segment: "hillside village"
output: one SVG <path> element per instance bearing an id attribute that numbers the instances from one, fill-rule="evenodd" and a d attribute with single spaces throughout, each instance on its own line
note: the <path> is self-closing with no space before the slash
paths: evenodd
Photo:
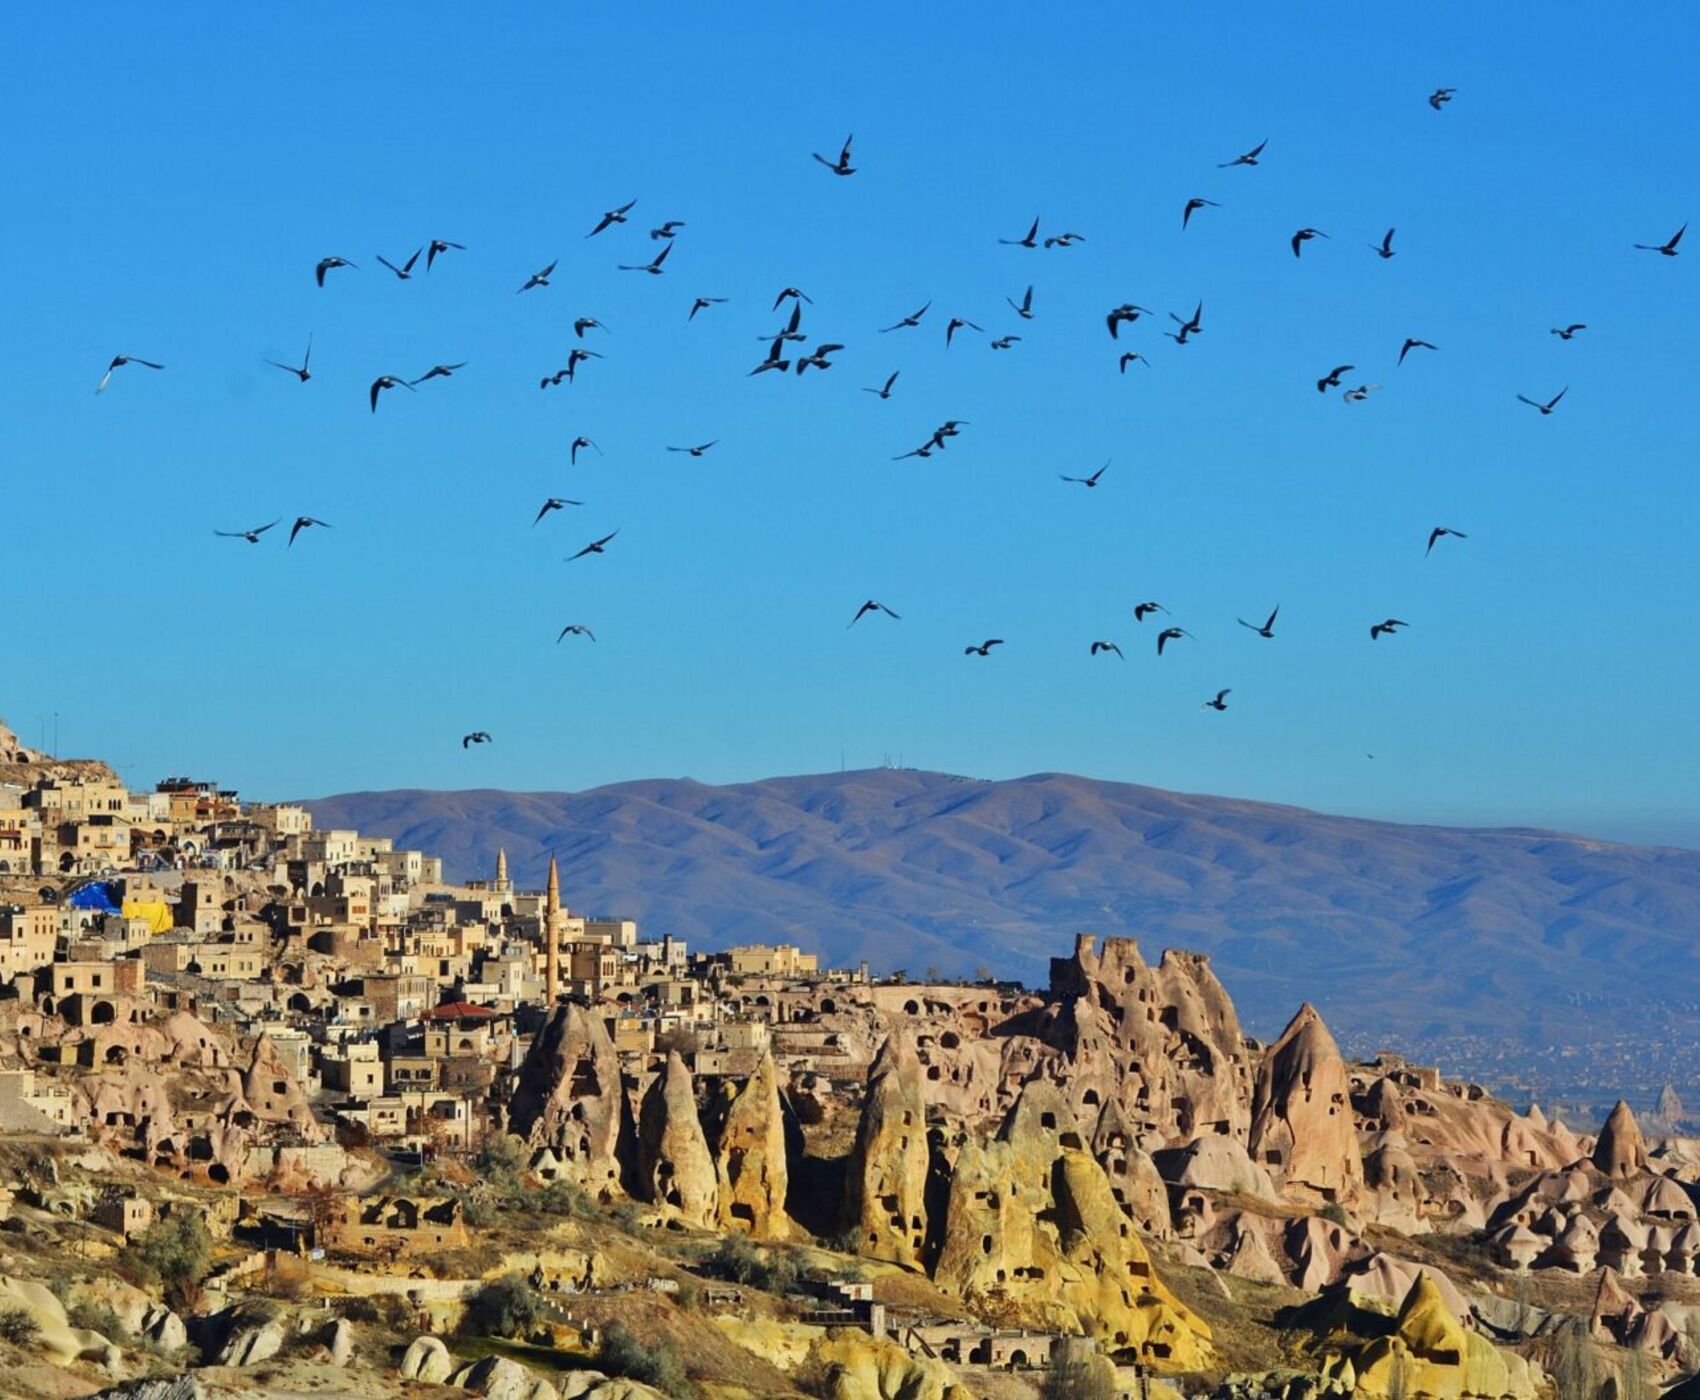
<path id="1" fill-rule="evenodd" d="M 543 891 L 516 889 L 501 858 L 483 881 L 447 883 L 438 859 L 184 777 L 131 792 L 107 765 L 40 755 L 0 729 L 0 1394 L 128 1394 L 165 1377 L 185 1393 L 480 1393 L 499 1397 L 808 1394 L 844 1400 L 1173 1394 L 1641 1400 L 1700 1366 L 1700 1145 L 1648 1132 L 1621 1102 L 1604 1124 L 1572 1127 L 1392 1054 L 1350 1064 L 1309 1005 L 1267 1046 L 1248 1036 L 1206 958 L 1173 950 L 1149 964 L 1132 938 L 1061 933 L 1047 984 L 911 982 L 829 967 L 792 945 L 697 950 L 624 919 L 576 912 L 553 867 Z"/>

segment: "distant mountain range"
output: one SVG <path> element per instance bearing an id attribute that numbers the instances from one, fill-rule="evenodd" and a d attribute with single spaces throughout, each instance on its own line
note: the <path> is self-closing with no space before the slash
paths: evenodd
<path id="1" fill-rule="evenodd" d="M 1316 1003 L 1345 1044 L 1581 1044 L 1691 1013 L 1700 1002 L 1700 852 L 1629 846 L 1536 830 L 1451 829 L 1332 817 L 1299 809 L 1048 773 L 994 783 L 923 771 L 870 770 L 714 787 L 686 780 L 637 781 L 578 793 L 389 791 L 346 794 L 309 803 L 319 825 L 358 828 L 442 856 L 451 879 L 488 875 L 504 846 L 516 880 L 540 888 L 549 852 L 560 856 L 567 902 L 577 911 L 636 917 L 651 934 L 672 930 L 696 947 L 792 940 L 840 965 L 967 974 L 982 968 L 1037 984 L 1076 931 L 1137 935 L 1150 958 L 1169 945 L 1207 951 L 1254 1033 L 1270 1036 L 1304 999 Z"/>

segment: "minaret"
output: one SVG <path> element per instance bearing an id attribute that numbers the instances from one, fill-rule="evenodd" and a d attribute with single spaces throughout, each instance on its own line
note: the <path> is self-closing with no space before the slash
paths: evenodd
<path id="1" fill-rule="evenodd" d="M 499 893 L 506 893 L 510 889 L 508 865 L 505 848 L 499 848 L 493 889 Z"/>
<path id="2" fill-rule="evenodd" d="M 546 967 L 546 1006 L 551 1009 L 556 1005 L 559 985 L 560 889 L 557 862 L 552 854 L 549 865 L 543 919 L 543 934 L 545 941 Z"/>

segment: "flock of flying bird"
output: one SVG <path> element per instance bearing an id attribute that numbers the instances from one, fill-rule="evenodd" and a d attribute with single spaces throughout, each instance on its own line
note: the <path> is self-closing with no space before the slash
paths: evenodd
<path id="1" fill-rule="evenodd" d="M 813 300 L 797 286 L 780 289 L 769 311 L 791 305 L 782 327 L 760 338 L 768 352 L 747 374 L 823 372 L 834 368 L 833 356 L 846 348 L 841 342 L 819 341 L 807 352 L 808 333 L 803 330 L 804 307 Z M 459 242 L 434 237 L 399 263 L 375 254 L 375 261 L 401 281 L 411 280 L 422 255 L 426 275 L 446 253 L 467 251 Z M 411 393 L 432 380 L 451 378 L 465 363 L 436 364 L 417 378 L 382 373 L 368 385 L 369 411 L 376 413 L 382 394 L 402 388 Z M 659 245 L 648 262 L 616 264 L 619 270 L 661 276 L 685 220 L 669 219 L 648 230 L 650 242 Z M 997 239 L 1001 245 L 1026 249 L 1068 249 L 1086 240 L 1076 231 L 1041 235 L 1041 220 L 1036 217 L 1020 237 Z M 1362 403 L 1381 385 L 1345 383 L 1355 365 L 1342 363 L 1315 380 L 1319 394 L 1339 388 L 1344 403 Z M 573 345 L 564 367 L 541 376 L 540 389 L 573 383 L 580 368 L 603 354 L 582 344 Z M 950 418 L 923 443 L 893 460 L 929 457 L 944 450 L 968 423 Z M 1163 333 L 1181 347 L 1203 332 L 1204 305 L 1201 299 L 1188 317 L 1169 312 L 1174 328 Z M 1154 313 L 1142 306 L 1126 301 L 1105 312 L 1109 339 L 1120 342 L 1120 329 Z M 812 158 L 838 178 L 854 176 L 853 137 L 846 137 L 835 159 L 815 151 Z M 94 391 L 104 394 L 118 370 L 133 365 L 160 372 L 164 364 L 134 355 L 115 355 Z M 604 212 L 585 236 L 590 239 L 629 221 L 636 199 Z M 933 304 L 931 300 L 877 332 L 882 335 L 920 328 Z M 872 597 L 855 609 L 850 628 L 871 616 L 901 621 L 899 613 Z M 315 283 L 325 289 L 329 273 L 359 266 L 343 256 L 326 256 L 314 266 Z M 962 332 L 986 334 L 981 324 L 954 315 L 946 320 L 944 342 L 948 350 Z M 1180 210 L 1183 234 L 1203 210 L 1223 207 L 1215 200 L 1193 195 Z M 559 262 L 556 258 L 525 279 L 515 294 L 548 288 Z M 1266 139 L 1217 168 L 1258 168 L 1269 143 Z M 305 384 L 312 378 L 310 336 L 299 365 L 265 360 Z M 1660 244 L 1633 243 L 1635 249 L 1676 258 L 1687 224 Z M 604 554 L 620 532 L 616 529 L 585 544 L 567 562 Z M 1568 393 L 1568 385 L 1546 399 L 1515 396 L 1543 416 L 1551 416 Z M 1309 242 L 1331 236 L 1319 228 L 1303 227 L 1290 235 L 1291 252 L 1298 259 Z M 1005 298 L 1022 323 L 1034 319 L 1034 287 L 1028 284 L 1019 299 Z M 283 521 L 282 517 L 254 528 L 213 533 L 252 544 Z M 1279 605 L 1261 622 L 1235 619 L 1263 640 L 1274 640 Z M 1156 655 L 1193 634 L 1176 624 L 1157 630 Z M 1394 635 L 1410 624 L 1390 616 L 1368 627 L 1371 641 Z M 1464 531 L 1438 524 L 1428 534 L 1424 558 L 1444 539 L 1467 539 Z M 1061 481 L 1093 490 L 1102 485 L 1109 462 L 1085 476 L 1061 475 Z M 534 528 L 552 513 L 584 502 L 549 496 L 532 521 Z M 688 309 L 687 323 L 729 299 L 718 296 L 695 296 Z M 309 527 L 329 528 L 327 521 L 301 514 L 290 525 L 287 548 Z M 963 655 L 986 659 L 1006 641 L 995 636 L 965 647 Z M 668 446 L 667 451 L 700 459 L 718 444 L 714 441 Z M 1399 366 L 1414 349 L 1434 353 L 1440 347 L 1422 338 L 1405 338 L 1395 364 Z M 571 324 L 575 340 L 583 342 L 588 331 L 608 332 L 595 317 L 579 317 Z M 1383 261 L 1396 256 L 1394 227 L 1369 248 Z M 1089 643 L 1088 655 L 1125 657 L 1116 641 L 1097 639 Z M 590 626 L 571 622 L 558 632 L 557 643 L 573 637 L 596 641 Z M 570 443 L 569 462 L 576 467 L 581 451 L 602 451 L 590 437 L 579 435 Z M 890 399 L 901 371 L 894 371 L 879 385 L 862 389 L 883 401 Z M 1156 601 L 1143 601 L 1131 610 L 1136 623 L 1168 610 Z M 1453 100 L 1456 90 L 1443 86 L 1427 98 L 1436 113 Z M 1576 322 L 1551 329 L 1552 335 L 1567 343 L 1588 327 Z M 995 351 L 1011 350 L 1022 337 L 1010 332 L 985 342 Z M 493 742 L 487 730 L 475 730 L 461 737 L 462 749 Z M 1118 373 L 1147 360 L 1131 349 L 1118 355 Z M 1207 710 L 1226 711 L 1229 687 L 1202 703 Z"/>

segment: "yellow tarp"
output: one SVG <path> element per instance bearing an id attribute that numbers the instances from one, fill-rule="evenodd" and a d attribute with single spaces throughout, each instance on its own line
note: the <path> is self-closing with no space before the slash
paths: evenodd
<path id="1" fill-rule="evenodd" d="M 147 921 L 150 932 L 156 934 L 167 932 L 173 927 L 174 921 L 168 905 L 161 901 L 125 900 L 122 905 L 122 913 L 125 918 L 141 918 Z"/>

